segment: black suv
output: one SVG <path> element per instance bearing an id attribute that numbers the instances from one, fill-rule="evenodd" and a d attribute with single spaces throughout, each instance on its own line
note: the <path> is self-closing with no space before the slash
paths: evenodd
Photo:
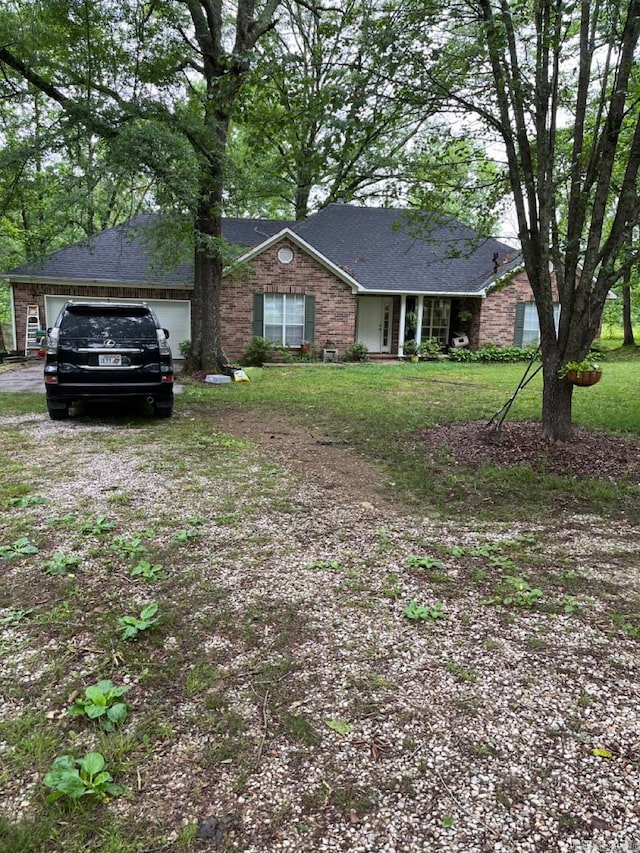
<path id="1" fill-rule="evenodd" d="M 156 417 L 170 417 L 173 409 L 173 366 L 168 331 L 161 327 L 153 310 L 145 303 L 95 303 L 68 301 L 61 310 L 53 327 L 47 330 L 44 376 L 48 411 L 53 420 L 67 419 L 72 401 L 143 398 L 153 405 Z"/>

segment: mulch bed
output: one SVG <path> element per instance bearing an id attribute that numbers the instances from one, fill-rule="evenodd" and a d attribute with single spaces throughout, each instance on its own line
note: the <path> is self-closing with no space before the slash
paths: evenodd
<path id="1" fill-rule="evenodd" d="M 474 422 L 454 424 L 416 431 L 413 436 L 426 451 L 433 453 L 446 451 L 459 463 L 478 466 L 485 462 L 497 466 L 527 465 L 536 470 L 582 478 L 595 478 L 640 483 L 640 441 L 630 437 L 619 437 L 604 433 L 591 432 L 582 428 L 574 428 L 573 439 L 568 442 L 552 442 L 542 437 L 540 422 L 531 421 L 506 422 L 499 434 L 482 420 Z"/>

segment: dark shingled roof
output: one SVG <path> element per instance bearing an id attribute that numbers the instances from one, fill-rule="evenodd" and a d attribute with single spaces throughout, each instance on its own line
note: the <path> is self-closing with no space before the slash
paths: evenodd
<path id="1" fill-rule="evenodd" d="M 479 240 L 475 232 L 460 223 L 450 220 L 446 222 L 436 218 L 419 220 L 415 212 L 395 209 L 358 207 L 342 204 L 332 204 L 307 220 L 294 226 L 295 232 L 335 264 L 345 270 L 368 291 L 413 292 L 445 294 L 472 294 L 481 292 L 491 281 L 515 265 L 520 253 L 506 244 L 494 239 Z"/>
<path id="2" fill-rule="evenodd" d="M 274 220 L 224 218 L 223 235 L 228 242 L 243 249 L 258 248 L 264 242 L 286 228 L 291 229 L 329 261 L 346 272 L 367 291 L 393 293 L 480 294 L 489 283 L 516 265 L 519 256 L 516 250 L 494 239 L 479 241 L 473 231 L 454 221 L 417 222 L 407 210 L 359 207 L 333 203 L 305 221 L 296 223 Z M 54 253 L 35 263 L 24 264 L 8 273 L 10 278 L 57 279 L 67 281 L 117 282 L 160 287 L 193 286 L 193 262 L 181 262 L 176 269 L 159 269 L 147 230 L 159 221 L 157 215 L 145 215 Z"/>
<path id="3" fill-rule="evenodd" d="M 115 282 L 124 282 L 142 285 L 165 286 L 193 286 L 193 261 L 182 262 L 176 268 L 164 270 L 158 268 L 158 262 L 154 259 L 150 231 L 158 220 L 158 215 L 142 215 L 121 225 L 108 229 L 91 238 L 55 252 L 37 262 L 24 264 L 9 272 L 9 277 L 28 277 L 52 279 Z M 223 222 L 223 235 L 228 242 L 244 248 L 253 248 L 292 223 L 257 219 L 243 219 L 225 218 Z"/>

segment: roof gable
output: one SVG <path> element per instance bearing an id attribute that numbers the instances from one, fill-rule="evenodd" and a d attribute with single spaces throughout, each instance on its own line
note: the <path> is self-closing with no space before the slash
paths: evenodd
<path id="1" fill-rule="evenodd" d="M 480 239 L 473 230 L 453 220 L 444 222 L 437 218 L 420 226 L 411 222 L 411 211 L 398 209 L 357 207 L 343 204 L 332 204 L 307 220 L 294 226 L 296 232 L 328 259 L 355 279 L 364 290 L 378 292 L 430 293 L 444 295 L 482 294 L 489 283 L 498 275 L 504 275 L 519 253 L 506 244 L 494 239 Z"/>

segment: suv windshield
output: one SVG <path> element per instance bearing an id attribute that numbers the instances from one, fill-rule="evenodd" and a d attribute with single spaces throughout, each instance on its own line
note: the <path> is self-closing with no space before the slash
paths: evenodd
<path id="1" fill-rule="evenodd" d="M 60 327 L 60 341 L 88 337 L 111 338 L 116 340 L 129 339 L 157 339 L 155 323 L 153 319 L 147 311 L 134 308 L 124 314 L 121 309 L 105 309 L 86 311 L 76 308 L 71 308 L 66 311 Z"/>

